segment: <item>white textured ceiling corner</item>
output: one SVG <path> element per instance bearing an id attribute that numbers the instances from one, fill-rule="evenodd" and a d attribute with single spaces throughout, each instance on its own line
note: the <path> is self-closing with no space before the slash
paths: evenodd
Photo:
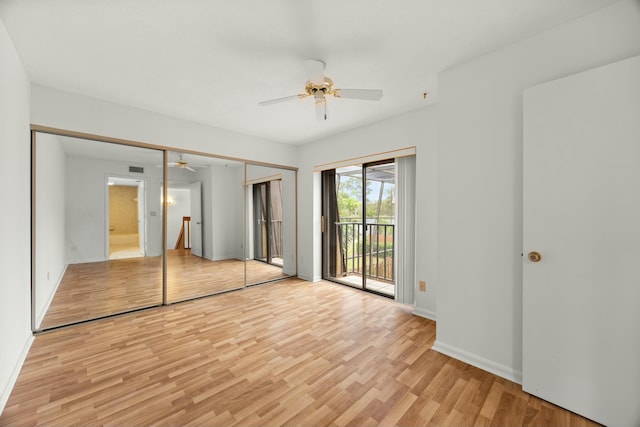
<path id="1" fill-rule="evenodd" d="M 0 0 L 0 14 L 28 73 L 34 83 L 281 142 L 303 143 L 428 105 L 437 99 L 437 72 L 608 5 L 614 0 L 402 0 L 393 2 L 385 0 L 275 0 L 265 1 L 137 0 L 104 2 L 80 0 Z M 378 102 L 341 99 L 328 99 L 328 121 L 317 122 L 312 98 L 259 108 L 258 102 L 303 92 L 305 82 L 304 59 L 320 59 L 326 62 L 325 74 L 340 88 L 383 89 L 384 97 Z M 430 92 L 426 101 L 422 92 Z"/>

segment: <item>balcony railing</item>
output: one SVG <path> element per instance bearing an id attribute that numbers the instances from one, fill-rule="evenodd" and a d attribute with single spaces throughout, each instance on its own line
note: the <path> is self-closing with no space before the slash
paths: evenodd
<path id="1" fill-rule="evenodd" d="M 364 275 L 372 279 L 390 282 L 394 282 L 394 232 L 395 228 L 393 224 L 370 223 L 366 224 L 366 229 L 363 230 L 363 224 L 352 222 L 335 222 L 337 236 L 339 240 L 342 263 L 342 275 L 348 275 L 352 274 L 359 275 Z M 365 267 L 363 272 L 363 258 Z"/>

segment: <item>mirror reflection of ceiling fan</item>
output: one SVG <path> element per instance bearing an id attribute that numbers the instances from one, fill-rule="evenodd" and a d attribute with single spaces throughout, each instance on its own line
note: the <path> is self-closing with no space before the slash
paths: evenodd
<path id="1" fill-rule="evenodd" d="M 177 161 L 168 163 L 168 167 L 174 167 L 191 171 L 191 172 L 195 172 L 197 171 L 193 168 L 204 168 L 207 166 L 195 165 L 190 164 L 185 160 L 183 159 L 183 155 L 179 153 L 179 158 Z M 158 167 L 162 167 L 162 165 L 157 165 Z"/>
<path id="2" fill-rule="evenodd" d="M 305 93 L 278 98 L 261 102 L 257 105 L 266 106 L 297 99 L 305 98 L 310 96 L 314 98 L 316 111 L 316 118 L 321 121 L 327 119 L 327 96 L 332 96 L 336 98 L 347 98 L 365 100 L 377 101 L 381 99 L 383 95 L 383 91 L 379 89 L 342 89 L 334 88 L 333 81 L 329 78 L 324 76 L 324 72 L 325 62 L 318 60 L 305 60 L 304 63 L 308 78 L 305 88 Z"/>

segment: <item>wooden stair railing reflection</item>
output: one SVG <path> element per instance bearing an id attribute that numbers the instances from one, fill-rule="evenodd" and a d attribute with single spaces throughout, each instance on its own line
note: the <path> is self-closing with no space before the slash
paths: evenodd
<path id="1" fill-rule="evenodd" d="M 181 229 L 177 240 L 174 249 L 179 249 L 183 250 L 186 249 L 190 249 L 190 216 L 183 216 Z M 186 239 L 186 244 L 184 243 Z"/>

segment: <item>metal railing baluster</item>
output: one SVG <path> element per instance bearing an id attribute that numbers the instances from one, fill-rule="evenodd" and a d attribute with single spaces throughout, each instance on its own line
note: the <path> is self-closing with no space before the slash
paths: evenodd
<path id="1" fill-rule="evenodd" d="M 364 229 L 363 224 L 355 222 L 340 222 L 335 223 L 337 234 L 343 236 L 340 245 L 342 252 L 341 257 L 346 268 L 345 275 L 352 274 L 364 274 L 368 277 L 385 281 L 393 282 L 393 267 L 395 256 L 393 245 L 395 228 L 394 224 L 368 223 Z M 365 257 L 368 261 L 366 270 L 362 270 L 362 261 Z M 363 237 L 367 236 L 368 247 L 364 246 Z"/>

